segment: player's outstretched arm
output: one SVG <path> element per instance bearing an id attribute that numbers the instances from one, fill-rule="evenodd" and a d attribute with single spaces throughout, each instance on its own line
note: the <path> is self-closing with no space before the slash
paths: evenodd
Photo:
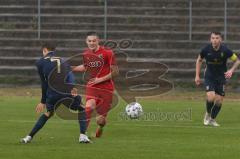
<path id="1" fill-rule="evenodd" d="M 112 65 L 111 68 L 111 72 L 108 74 L 102 77 L 98 78 L 91 79 L 89 83 L 90 84 L 94 85 L 95 84 L 101 83 L 110 79 L 111 79 L 119 74 L 119 70 L 117 65 Z"/>
<path id="2" fill-rule="evenodd" d="M 232 69 L 230 69 L 226 72 L 225 73 L 225 78 L 229 79 L 230 77 L 231 79 L 232 75 L 234 72 L 238 67 L 240 63 L 240 60 L 237 58 L 235 62 L 231 68 Z"/>
<path id="3" fill-rule="evenodd" d="M 196 61 L 196 68 L 195 83 L 196 85 L 200 85 L 201 82 L 200 77 L 201 66 L 203 61 L 200 55 L 199 55 Z"/>
<path id="4" fill-rule="evenodd" d="M 71 70 L 74 72 L 85 72 L 86 71 L 86 67 L 84 65 L 81 65 L 77 66 L 71 66 Z"/>

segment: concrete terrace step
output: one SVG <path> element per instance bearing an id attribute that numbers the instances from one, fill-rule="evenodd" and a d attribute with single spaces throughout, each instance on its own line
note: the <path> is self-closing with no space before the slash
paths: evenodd
<path id="1" fill-rule="evenodd" d="M 14 67 L 12 68 L 14 68 L 18 66 L 22 66 L 19 68 L 22 69 L 31 69 L 31 66 L 35 66 L 35 65 L 37 58 L 29 57 L 0 57 L 0 60 L 1 66 L 8 65 L 6 66 L 11 66 L 10 68 Z M 4 69 L 9 68 L 7 67 L 3 67 L 5 68 L 1 68 Z M 20 68 L 22 67 L 23 65 L 23 68 Z M 30 66 L 30 68 L 27 67 Z"/>
<path id="2" fill-rule="evenodd" d="M 22 70 L 14 69 L 16 72 L 21 72 L 21 74 L 15 74 L 11 71 L 12 69 L 7 70 L 8 69 L 2 70 L 0 67 L 0 73 L 3 72 L 8 72 L 8 74 L 7 76 L 3 74 L 3 75 L 0 76 L 0 79 L 4 78 L 5 79 L 16 79 L 12 81 L 14 82 L 18 81 L 18 83 L 20 83 L 19 80 L 22 81 L 29 81 L 25 84 L 39 83 L 40 80 L 39 79 L 36 69 L 28 70 L 25 69 L 23 73 Z M 168 72 L 161 78 L 166 79 L 174 83 L 174 84 L 178 84 L 179 82 L 183 82 L 187 83 L 192 82 L 194 83 L 195 71 L 195 69 L 173 69 L 169 68 Z M 152 82 L 152 79 L 148 77 L 141 77 L 141 81 L 142 80 L 146 82 Z M 154 73 L 160 73 L 156 70 L 151 70 L 153 74 Z M 236 72 L 235 76 L 239 76 L 240 74 L 239 70 L 238 72 Z M 203 71 L 202 69 L 201 77 L 203 77 Z M 8 81 L 7 81 L 4 83 L 12 83 Z M 77 79 L 78 81 L 78 78 Z"/>
<path id="3" fill-rule="evenodd" d="M 175 7 L 162 7 L 158 8 L 154 7 L 126 7 L 128 8 L 120 6 L 111 7 L 113 6 L 108 6 L 108 15 L 114 15 L 112 14 L 121 15 L 129 15 L 133 14 L 146 15 L 180 15 L 185 16 L 189 14 L 189 8 Z M 51 6 L 45 5 L 47 6 L 41 6 L 41 13 L 44 14 L 89 14 L 93 13 L 97 15 L 105 13 L 104 12 L 104 7 L 102 6 L 80 6 L 76 5 L 72 6 Z M 38 7 L 35 5 L 1 5 L 0 8 L 0 13 L 10 13 L 27 14 L 25 13 L 32 14 L 37 14 L 38 10 L 37 11 Z M 197 7 L 192 9 L 193 15 L 194 15 L 201 16 L 199 15 L 223 16 L 224 14 L 224 7 L 216 8 L 214 5 L 211 9 L 207 8 L 201 8 Z M 228 15 L 235 15 L 236 12 L 239 12 L 240 8 L 228 8 Z"/>
<path id="4" fill-rule="evenodd" d="M 201 49 L 201 48 L 206 45 L 202 45 L 202 47 L 197 47 L 186 49 L 178 49 L 174 48 L 168 49 L 158 48 L 134 48 L 118 50 L 118 49 L 113 52 L 117 53 L 121 52 L 126 54 L 130 57 L 141 58 L 139 57 L 148 58 L 182 58 L 180 59 L 189 58 L 196 58 L 198 55 Z M 40 46 L 34 47 L 29 47 L 25 46 L 19 47 L 6 47 L 6 46 L 0 48 L 0 56 L 9 56 L 13 57 L 17 56 L 26 57 L 37 57 L 42 55 L 41 49 Z M 64 47 L 57 47 L 57 55 L 63 57 L 69 57 L 82 53 L 83 49 L 83 48 L 78 47 L 74 48 L 73 47 L 69 48 Z M 228 44 L 229 47 L 238 53 L 240 53 L 240 51 L 238 47 L 234 48 L 230 47 L 231 45 L 232 44 Z"/>
<path id="5" fill-rule="evenodd" d="M 0 66 L 0 69 L 1 77 L 6 76 L 4 77 L 9 78 L 9 76 L 14 77 L 23 76 L 28 77 L 32 77 L 38 80 L 36 81 L 40 81 L 39 80 L 38 74 L 36 68 L 26 69 L 11 68 L 7 68 L 3 69 Z M 162 78 L 170 78 L 174 80 L 179 78 L 183 78 L 187 79 L 189 78 L 194 79 L 195 69 L 169 69 L 165 76 Z M 153 80 L 148 78 L 150 77 L 142 77 L 142 80 L 147 81 L 151 81 Z M 156 70 L 151 70 L 154 73 L 159 71 Z"/>
<path id="6" fill-rule="evenodd" d="M 4 72 L 8 72 L 7 76 L 4 74 L 0 76 L 0 81 L 5 80 L 4 84 L 5 83 L 14 83 L 14 84 L 18 83 L 23 84 L 21 83 L 28 84 L 35 84 L 40 82 L 37 72 L 34 68 L 30 71 L 29 69 L 28 72 L 25 68 L 24 72 L 21 70 L 13 69 L 17 72 L 22 72 L 19 74 L 14 73 L 10 70 L 6 70 L 8 69 L 2 70 L 0 67 L 0 73 Z M 195 70 L 196 69 L 172 69 L 170 68 L 166 74 L 161 78 L 166 79 L 174 83 L 174 84 L 178 84 L 180 82 L 188 83 L 190 82 L 194 84 Z M 146 82 L 152 82 L 152 79 L 148 77 L 141 77 L 141 81 L 142 80 Z M 240 73 L 238 70 L 235 74 L 236 77 L 240 75 Z M 203 71 L 202 69 L 201 77 L 203 77 Z M 153 71 L 154 74 L 154 70 L 150 70 Z M 78 80 L 80 77 L 76 79 Z"/>
<path id="7" fill-rule="evenodd" d="M 201 48 L 208 42 L 209 32 L 214 30 L 223 31 L 224 21 L 224 0 L 192 0 L 193 12 L 193 20 L 192 37 L 193 41 L 188 41 L 189 36 L 188 32 L 189 16 L 189 0 L 124 0 L 119 1 L 115 0 L 108 0 L 108 39 L 119 41 L 122 39 L 133 39 L 133 44 L 132 48 L 124 49 L 120 50 L 116 49 L 115 52 L 123 52 L 127 54 L 130 61 L 144 60 L 150 62 L 160 62 L 168 65 L 169 71 L 166 77 L 171 79 L 175 82 L 180 81 L 184 81 L 193 82 L 195 71 L 195 60 Z M 15 78 L 20 78 L 20 84 L 24 79 L 28 77 L 29 83 L 39 81 L 36 71 L 35 62 L 42 54 L 40 46 L 40 42 L 37 38 L 37 0 L 0 0 L 0 7 L 0 82 L 5 76 L 8 82 L 8 77 Z M 81 52 L 86 43 L 84 41 L 86 32 L 92 30 L 99 31 L 102 36 L 104 25 L 104 17 L 103 13 L 104 5 L 103 0 L 41 0 L 41 12 L 43 13 L 41 19 L 42 25 L 41 40 L 53 39 L 58 42 L 57 55 L 64 57 L 69 57 Z M 240 6 L 239 0 L 228 0 L 228 33 L 227 42 L 229 47 L 235 50 L 239 50 L 240 26 L 240 20 L 238 14 Z M 142 80 L 152 81 L 146 77 Z"/>
<path id="8" fill-rule="evenodd" d="M 150 49 L 142 48 L 133 48 L 131 49 L 125 49 L 120 51 L 124 53 L 125 53 L 129 56 L 134 57 L 144 57 L 149 58 L 154 57 L 158 58 L 162 58 L 177 57 L 181 58 L 180 57 L 184 58 L 191 57 L 196 57 L 200 50 L 201 49 L 195 48 L 197 49 L 187 49 L 189 50 L 181 49 L 164 49 L 148 48 Z M 28 57 L 37 57 L 42 55 L 41 49 L 38 45 L 38 47 L 29 47 L 24 46 L 20 47 L 1 47 L 0 50 L 0 56 L 9 56 L 13 57 L 17 56 Z M 83 48 L 78 47 L 76 48 L 69 48 L 57 47 L 57 55 L 63 57 L 70 57 L 83 52 Z M 115 54 L 119 52 L 119 50 L 115 50 Z"/>
<path id="9" fill-rule="evenodd" d="M 206 41 L 202 41 L 176 40 L 133 40 L 129 39 L 133 43 L 131 47 L 134 48 L 142 48 L 144 49 L 149 48 L 153 48 L 158 49 L 156 48 L 167 49 L 175 49 L 184 50 L 189 49 L 200 48 L 204 47 L 207 43 L 207 39 L 206 37 Z M 13 45 L 20 48 L 29 46 L 34 47 L 32 46 L 37 46 L 37 47 L 41 45 L 39 40 L 35 38 L 0 38 L 0 45 L 2 46 L 9 47 Z M 41 41 L 55 41 L 58 47 L 75 48 L 82 48 L 86 47 L 86 44 L 84 39 L 62 39 L 58 38 L 60 39 L 41 39 Z M 233 41 L 228 43 L 225 45 L 230 45 L 232 49 L 238 49 L 239 47 L 240 42 L 236 41 Z M 118 43 L 122 41 L 121 39 L 112 40 Z"/>
<path id="10" fill-rule="evenodd" d="M 21 84 L 28 85 L 38 85 L 39 88 L 40 86 L 40 80 L 38 74 L 33 74 L 29 73 L 26 75 L 22 74 L 22 75 L 17 74 L 3 75 L 0 76 L 1 85 L 4 84 L 17 85 Z M 176 71 L 169 70 L 169 72 L 163 77 L 162 78 L 170 81 L 174 83 L 175 85 L 180 82 L 186 82 L 184 83 L 194 82 L 194 77 L 193 73 L 187 73 L 187 71 Z M 152 79 L 148 77 L 143 77 L 140 79 L 146 82 L 152 83 Z M 76 81 L 77 79 L 77 83 L 81 83 L 81 81 L 79 81 L 80 77 L 78 78 L 77 76 Z M 1 73 L 1 68 L 0 71 Z M 178 76 L 177 78 L 175 77 Z M 27 73 L 26 71 L 25 73 Z M 36 70 L 35 71 L 36 73 Z"/>
<path id="11" fill-rule="evenodd" d="M 145 0 L 133 0 L 129 1 L 123 0 L 122 1 L 108 0 L 108 5 L 113 6 L 136 6 L 163 6 L 161 5 L 168 6 L 186 6 L 185 0 L 183 1 L 178 1 L 174 0 L 173 3 L 170 4 L 166 3 L 168 4 L 165 3 L 169 1 L 165 1 L 167 0 L 162 1 L 154 0 L 150 0 L 151 2 L 150 4 L 149 1 Z M 43 5 L 51 5 L 55 6 L 62 5 L 68 6 L 77 5 L 84 5 L 91 6 L 104 5 L 103 0 L 80 0 L 82 1 L 76 0 L 42 0 L 41 3 Z M 8 4 L 17 5 L 25 4 L 32 5 L 36 5 L 38 1 L 34 0 L 21 0 L 21 2 L 13 0 L 1 0 L 0 3 L 0 5 L 10 5 Z"/>
<path id="12" fill-rule="evenodd" d="M 9 76 L 0 75 L 0 87 L 7 87 L 7 88 L 15 86 L 25 86 L 25 85 L 33 87 L 41 88 L 40 84 L 40 80 L 38 76 L 34 75 L 36 76 L 31 76 L 27 75 L 29 76 L 19 75 L 7 75 Z"/>
<path id="13" fill-rule="evenodd" d="M 107 20 L 111 23 L 124 23 L 128 24 L 137 23 L 157 23 L 162 24 L 164 19 L 164 24 L 169 23 L 180 23 L 183 21 L 188 19 L 188 17 L 186 16 L 178 16 L 160 15 L 162 16 L 156 15 L 127 15 L 129 16 L 123 15 L 109 15 Z M 63 14 L 65 15 L 57 14 L 42 14 L 41 18 L 42 22 L 43 23 L 47 22 L 51 22 L 74 23 L 82 23 L 80 22 L 89 23 L 94 23 L 103 22 L 104 19 L 104 15 L 88 14 L 81 15 L 75 14 Z M 0 21 L 11 22 L 32 22 L 37 19 L 33 18 L 37 18 L 37 14 L 25 14 L 4 13 L 0 14 Z"/>
<path id="14" fill-rule="evenodd" d="M 160 63 L 164 64 L 170 68 L 173 69 L 186 69 L 195 68 L 196 57 L 188 58 L 170 58 L 148 58 L 144 57 L 140 58 L 136 58 L 130 57 L 126 59 L 120 58 L 118 56 L 117 60 L 119 63 L 120 69 L 121 67 L 121 62 L 119 62 L 123 60 L 123 61 L 127 60 L 127 61 L 132 63 L 137 62 L 147 62 Z M 0 57 L 1 69 L 5 69 L 9 68 L 7 66 L 11 66 L 10 68 L 20 67 L 18 68 L 23 69 L 25 69 L 23 68 L 29 69 L 33 66 L 35 66 L 35 61 L 41 57 L 10 57 L 4 56 L 6 57 Z M 79 61 L 79 59 L 74 58 L 72 62 L 74 63 Z M 229 60 L 229 64 L 231 63 Z"/>
<path id="15" fill-rule="evenodd" d="M 166 30 L 179 31 L 188 31 L 188 25 L 178 24 L 141 24 L 143 25 L 135 24 L 123 24 L 115 23 L 111 23 L 107 25 L 109 31 L 116 31 L 114 30 L 123 31 L 145 31 L 151 29 L 151 31 L 158 31 L 163 30 L 168 31 Z M 104 25 L 102 24 L 90 24 L 86 23 L 78 24 L 67 24 L 49 23 L 45 23 L 43 24 L 42 25 L 42 29 L 50 30 L 53 29 L 57 29 L 61 30 L 68 29 L 74 30 L 79 29 L 90 29 L 88 28 L 95 29 L 104 29 Z M 197 25 L 193 25 L 193 30 L 197 30 L 208 31 L 213 29 L 219 30 L 223 30 L 223 26 L 222 25 L 216 26 L 209 26 L 203 27 L 203 25 L 199 25 L 195 24 Z M 240 27 L 238 26 L 229 26 L 229 31 L 237 29 Z M 20 28 L 24 28 L 26 26 L 20 26 Z"/>
<path id="16" fill-rule="evenodd" d="M 38 74 L 36 70 L 36 67 L 34 66 L 20 66 L 22 67 L 16 66 L 7 65 L 3 66 L 0 66 L 0 73 L 1 75 L 10 76 L 16 76 L 20 75 L 29 76 L 36 76 Z"/>
<path id="17" fill-rule="evenodd" d="M 165 58 L 161 59 L 151 58 L 145 59 L 147 58 L 129 58 L 128 60 L 133 62 L 142 61 L 150 62 L 161 63 L 165 64 L 171 68 L 186 68 L 186 69 L 190 68 L 195 67 L 195 63 L 196 59 L 181 59 L 169 58 Z M 0 57 L 0 60 L 1 66 L 8 66 L 15 67 L 19 66 L 22 69 L 21 67 L 30 66 L 35 66 L 35 63 L 38 58 L 39 60 L 39 57 L 34 58 L 32 57 L 8 57 L 4 56 L 6 57 Z M 125 59 L 118 59 L 120 61 Z M 75 60 L 77 60 L 76 58 Z"/>
<path id="18" fill-rule="evenodd" d="M 32 46 L 30 47 L 26 46 L 16 47 L 12 46 L 6 47 L 1 47 L 0 50 L 0 56 L 5 56 L 7 55 L 13 57 L 17 56 L 26 57 L 35 57 L 42 56 L 42 52 L 40 44 L 39 45 L 34 47 Z M 57 47 L 57 52 L 58 56 L 69 56 L 67 57 L 74 56 L 76 54 L 81 53 L 83 50 L 83 48 L 65 48 Z"/>
<path id="19" fill-rule="evenodd" d="M 123 15 L 109 15 L 108 17 L 108 21 L 109 23 L 132 24 L 146 24 L 150 23 L 157 24 L 183 24 L 188 25 L 189 21 L 189 19 L 188 15 L 184 16 L 170 15 L 127 15 L 129 16 Z M 87 14 L 83 15 L 73 14 L 63 14 L 65 15 L 57 14 L 42 14 L 41 21 L 42 19 L 42 23 L 50 23 L 48 22 L 55 23 L 73 23 L 73 22 L 77 24 L 80 23 L 103 23 L 104 19 L 104 15 Z M 0 22 L 12 23 L 13 22 L 25 22 L 36 23 L 37 19 L 37 15 L 35 14 L 15 14 L 11 13 L 5 14 L 1 13 L 3 14 L 0 14 Z M 193 16 L 192 19 L 193 24 L 202 24 L 200 25 L 207 24 L 213 25 L 216 24 L 224 24 L 224 17 L 222 16 Z M 233 23 L 236 25 L 240 25 L 239 18 L 239 17 L 235 15 L 236 16 L 228 16 L 228 23 Z"/>
<path id="20" fill-rule="evenodd" d="M 188 31 L 190 27 L 186 24 L 141 24 L 143 25 L 135 24 L 127 24 L 111 23 L 109 24 L 108 25 L 108 30 L 111 31 L 116 31 L 114 30 L 123 31 L 145 31 L 151 29 L 151 31 L 162 31 L 160 30 L 169 31 Z M 84 30 L 88 29 L 93 30 L 104 30 L 104 24 L 102 23 L 78 23 L 80 24 L 72 23 L 42 23 L 41 25 L 41 29 L 46 30 Z M 24 22 L 0 22 L 0 29 L 12 30 L 19 29 L 37 30 L 37 22 L 32 23 Z M 196 23 L 192 24 L 192 30 L 195 31 L 199 31 L 203 32 L 204 31 L 209 32 L 213 30 L 224 30 L 224 25 L 220 23 L 216 24 L 208 25 Z M 228 29 L 227 30 L 229 33 L 234 32 L 240 32 L 240 25 L 230 24 L 232 25 L 228 25 Z"/>
<path id="21" fill-rule="evenodd" d="M 109 24 L 108 25 L 108 30 L 114 31 L 114 30 L 135 31 L 144 31 L 149 30 L 149 27 L 152 31 L 163 30 L 188 31 L 188 25 L 178 24 L 159 24 L 161 25 L 155 24 L 145 24 L 141 25 L 135 24 L 127 24 L 111 23 Z M 104 24 L 102 23 L 79 23 L 81 24 L 69 23 L 66 24 L 62 23 L 45 23 L 41 24 L 41 29 L 46 30 L 67 30 L 65 29 L 72 30 L 82 29 L 84 30 L 88 29 L 97 30 L 103 30 L 104 28 Z M 19 23 L 11 22 L 5 23 L 7 22 L 0 22 L 0 29 L 6 29 L 10 30 L 17 29 L 24 29 L 37 30 L 37 23 L 33 24 L 25 23 Z M 221 25 L 208 26 L 195 24 L 194 26 L 193 24 L 193 30 L 197 30 L 208 31 L 214 28 L 216 28 L 216 30 L 223 30 L 223 26 Z M 240 27 L 231 25 L 228 30 L 237 29 Z"/>
<path id="22" fill-rule="evenodd" d="M 108 15 L 114 15 L 112 14 L 119 15 L 129 15 L 133 14 L 142 15 L 180 15 L 178 14 L 185 15 L 189 13 L 188 8 L 165 8 L 145 7 L 140 7 L 142 8 L 136 7 L 127 7 L 129 8 L 119 6 L 115 7 L 108 6 Z M 104 14 L 104 7 L 102 6 L 42 6 L 41 9 L 41 13 L 46 14 L 89 14 L 94 13 L 92 14 L 99 15 Z M 0 6 L 0 13 L 12 13 L 29 14 L 33 13 L 37 14 L 37 6 Z"/>
<path id="23" fill-rule="evenodd" d="M 0 66 L 0 72 L 4 72 L 3 73 L 1 76 L 5 75 L 9 75 L 12 76 L 12 75 L 16 76 L 20 76 L 26 74 L 24 73 L 28 73 L 30 76 L 34 76 L 38 77 L 38 73 L 35 71 L 37 70 L 35 66 L 20 66 L 22 67 L 16 66 L 9 66 L 5 65 L 7 66 Z M 193 78 L 194 78 L 195 71 L 195 67 L 189 68 L 173 68 L 169 67 L 167 72 L 166 74 L 167 76 L 171 75 L 171 77 L 175 77 L 173 76 L 174 74 L 176 79 L 179 74 L 183 79 L 185 75 L 186 76 Z M 15 71 L 14 70 L 18 71 L 18 73 L 12 74 L 11 75 L 11 71 Z M 238 75 L 240 75 L 240 71 L 238 69 L 235 73 Z M 201 71 L 201 74 L 203 74 L 204 70 L 203 68 Z M 159 71 L 157 70 L 151 69 L 151 71 Z M 121 66 L 120 69 L 121 71 Z M 141 68 L 140 66 L 139 68 Z"/>
<path id="24" fill-rule="evenodd" d="M 158 59 L 165 58 L 182 59 L 188 59 L 197 58 L 200 52 L 201 48 L 197 48 L 193 49 L 157 49 L 153 50 L 149 49 L 143 49 L 125 50 L 124 53 L 126 53 L 129 57 L 140 58 L 154 58 Z M 235 49 L 234 51 L 239 54 L 240 54 L 240 50 Z"/>
<path id="25" fill-rule="evenodd" d="M 103 5 L 102 0 L 80 0 L 82 1 L 76 0 L 41 0 L 41 5 L 51 5 L 55 6 L 60 5 L 72 5 L 70 6 L 75 5 L 85 5 L 90 6 Z M 23 0 L 19 1 L 13 0 L 1 0 L 0 3 L 0 5 L 33 5 L 37 6 L 38 2 L 37 0 Z"/>
<path id="26" fill-rule="evenodd" d="M 173 39 L 178 40 L 188 40 L 189 38 L 189 33 L 187 32 L 175 31 L 148 31 L 144 32 L 140 31 L 133 31 L 129 32 L 123 31 L 108 31 L 108 39 L 122 39 L 143 40 L 156 40 L 154 39 L 163 40 L 169 40 Z M 43 39 L 46 38 L 51 38 L 58 39 L 62 38 L 69 39 L 85 39 L 86 33 L 87 32 L 92 30 L 42 30 L 41 32 L 41 36 Z M 26 29 L 12 31 L 7 29 L 0 29 L 0 36 L 12 38 L 12 37 L 27 38 L 37 38 L 37 33 L 39 32 Z M 192 35 L 192 39 L 195 40 L 204 40 L 208 39 L 209 36 L 209 32 L 193 32 Z M 237 41 L 238 39 L 239 41 L 240 33 L 228 33 L 228 40 L 233 41 Z M 95 30 L 98 31 L 102 36 L 104 31 L 100 30 Z"/>
<path id="27" fill-rule="evenodd" d="M 169 39 L 169 40 L 174 38 L 178 40 L 188 39 L 189 34 L 185 32 L 169 31 L 147 31 L 149 32 L 135 31 L 128 32 L 122 31 L 108 31 L 108 38 L 111 39 L 134 39 L 132 40 L 139 39 L 137 40 L 144 39 L 162 39 L 166 40 Z M 57 38 L 74 39 L 85 39 L 86 33 L 92 30 L 42 30 L 41 33 L 41 38 L 52 38 L 59 39 Z M 0 30 L 0 36 L 5 37 L 9 37 L 30 38 L 36 38 L 37 36 L 37 31 L 27 30 L 15 30 L 14 32 L 9 30 L 1 29 Z M 103 31 L 101 30 L 95 30 L 97 31 L 101 34 L 103 35 Z M 208 34 L 209 33 L 205 34 L 208 35 Z M 201 33 L 200 36 L 202 35 Z"/>
<path id="28" fill-rule="evenodd" d="M 143 6 L 162 7 L 162 6 L 169 7 L 186 7 L 190 4 L 188 0 L 170 0 L 172 1 L 164 0 L 160 0 L 162 1 L 156 0 L 130 0 L 132 1 L 126 0 L 117 1 L 113 0 L 109 0 L 108 3 L 109 6 Z M 90 6 L 103 5 L 103 0 L 80 0 L 82 1 L 76 0 L 42 0 L 42 5 L 51 5 L 55 6 L 62 5 L 68 6 L 69 5 L 86 5 Z M 214 0 L 210 1 L 206 0 L 199 1 L 197 0 L 192 0 L 193 6 L 202 7 L 207 7 L 211 6 L 220 7 L 224 6 L 224 1 L 222 0 Z M 0 0 L 0 5 L 21 5 L 23 4 L 34 5 L 38 4 L 36 0 L 23 0 L 19 1 L 11 0 Z M 239 8 L 240 4 L 239 5 L 238 0 L 232 0 L 228 2 L 228 6 L 231 8 Z"/>

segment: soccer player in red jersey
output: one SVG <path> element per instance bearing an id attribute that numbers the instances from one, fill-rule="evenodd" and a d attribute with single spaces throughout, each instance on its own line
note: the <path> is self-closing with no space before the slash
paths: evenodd
<path id="1" fill-rule="evenodd" d="M 88 32 L 86 38 L 86 43 L 88 47 L 83 54 L 83 64 L 78 66 L 72 66 L 72 70 L 76 72 L 85 72 L 85 80 L 87 81 L 86 90 L 86 114 L 88 121 L 88 125 L 89 125 L 91 117 L 93 110 L 96 110 L 97 114 L 96 119 L 98 127 L 96 131 L 96 137 L 100 137 L 102 134 L 103 128 L 106 124 L 106 120 L 107 114 L 111 108 L 114 89 L 114 83 L 112 77 L 118 75 L 118 67 L 116 63 L 114 54 L 112 50 L 105 48 L 99 44 L 100 40 L 98 34 L 95 32 Z"/>

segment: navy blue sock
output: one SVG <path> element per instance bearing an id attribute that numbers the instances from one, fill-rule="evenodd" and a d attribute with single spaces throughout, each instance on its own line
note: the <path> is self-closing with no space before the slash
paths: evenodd
<path id="1" fill-rule="evenodd" d="M 50 117 L 48 117 L 44 114 L 42 114 L 36 123 L 32 130 L 29 134 L 29 136 L 33 137 L 45 124 L 49 118 Z"/>
<path id="2" fill-rule="evenodd" d="M 87 126 L 86 113 L 84 109 L 80 109 L 82 110 L 79 110 L 78 115 L 78 119 L 79 123 L 80 131 L 81 134 L 85 134 L 86 132 Z"/>
<path id="3" fill-rule="evenodd" d="M 211 114 L 213 106 L 214 106 L 214 102 L 212 101 L 208 101 L 207 99 L 206 103 L 206 107 L 208 115 L 209 114 Z"/>
<path id="4" fill-rule="evenodd" d="M 215 104 L 213 108 L 212 107 L 211 118 L 214 119 L 215 119 L 220 111 L 221 110 L 221 106 L 223 105 L 220 104 Z"/>

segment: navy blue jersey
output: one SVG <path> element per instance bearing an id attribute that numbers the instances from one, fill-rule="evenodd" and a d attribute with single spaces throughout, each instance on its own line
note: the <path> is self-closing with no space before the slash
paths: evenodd
<path id="1" fill-rule="evenodd" d="M 65 63 L 64 62 L 62 58 L 58 57 L 55 56 L 55 52 L 49 52 L 47 56 L 43 57 L 36 62 L 37 69 L 41 80 L 42 94 L 41 103 L 46 103 L 46 100 L 49 98 L 55 98 L 62 95 L 61 93 L 61 89 L 56 89 L 56 86 L 51 86 L 51 83 L 56 83 L 59 85 L 57 86 L 62 86 L 66 83 L 70 84 L 74 84 L 75 81 L 73 73 L 70 71 L 70 67 Z M 56 76 L 60 75 L 59 76 L 59 77 Z"/>
<path id="2" fill-rule="evenodd" d="M 214 50 L 211 44 L 210 44 L 206 46 L 206 47 L 202 49 L 200 54 L 201 58 L 206 60 L 206 66 L 207 64 L 205 75 L 206 78 L 218 78 L 225 79 L 224 74 L 227 70 L 227 59 L 233 56 L 233 51 L 227 48 L 225 45 L 221 44 L 221 45 L 218 51 Z"/>

